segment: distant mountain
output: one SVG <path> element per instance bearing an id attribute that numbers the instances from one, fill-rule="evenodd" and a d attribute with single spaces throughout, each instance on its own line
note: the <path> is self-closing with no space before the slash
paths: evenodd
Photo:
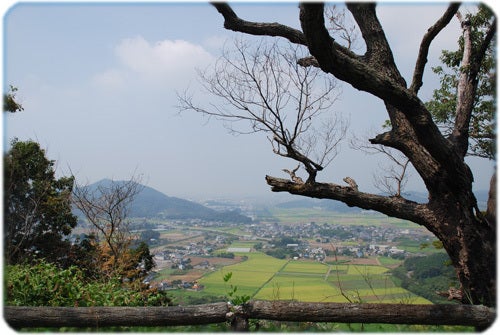
<path id="1" fill-rule="evenodd" d="M 130 207 L 129 217 L 153 218 L 176 219 L 197 219 L 226 222 L 247 223 L 251 222 L 250 218 L 241 214 L 237 211 L 233 211 L 219 212 L 192 201 L 168 196 L 163 193 L 145 185 L 139 185 L 142 189 L 136 196 Z M 88 186 L 91 191 L 95 190 L 100 186 L 108 187 L 113 181 L 108 179 L 104 179 Z M 115 181 L 115 183 L 124 183 L 124 181 Z"/>

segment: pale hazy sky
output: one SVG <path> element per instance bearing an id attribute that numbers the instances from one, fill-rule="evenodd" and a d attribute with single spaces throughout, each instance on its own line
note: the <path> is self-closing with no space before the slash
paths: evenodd
<path id="1" fill-rule="evenodd" d="M 94 182 L 103 178 L 126 179 L 134 173 L 143 174 L 146 184 L 169 195 L 199 199 L 214 196 L 266 196 L 272 194 L 264 179 L 266 174 L 284 177 L 283 168 L 295 168 L 295 162 L 274 155 L 267 139 L 263 134 L 233 136 L 216 120 L 208 121 L 195 113 L 178 115 L 176 93 L 196 85 L 195 68 L 204 68 L 217 59 L 224 40 L 243 36 L 224 29 L 222 18 L 213 7 L 204 2 L 186 3 L 123 3 L 105 2 L 52 3 L 34 2 L 24 3 L 4 2 L 3 31 L 4 93 L 10 84 L 19 89 L 18 98 L 24 107 L 24 112 L 4 116 L 4 147 L 13 138 L 37 140 L 47 151 L 48 157 L 57 161 L 58 175 L 74 173 L 79 183 Z M 401 72 L 409 82 L 420 41 L 424 33 L 444 11 L 445 6 L 428 3 L 405 5 L 393 3 L 378 6 L 378 12 Z M 344 85 L 341 100 L 332 107 L 334 111 L 350 118 L 350 134 L 361 136 L 371 128 L 378 129 L 387 117 L 382 103 L 377 99 Z M 373 175 L 380 162 L 379 158 L 351 150 L 345 141 L 342 151 L 328 168 L 319 175 L 319 180 L 343 184 L 342 177 L 351 176 L 358 182 L 361 190 L 374 192 Z M 278 22 L 299 28 L 297 3 L 235 3 L 234 8 L 238 15 L 249 20 Z M 441 49 L 454 49 L 460 32 L 458 23 L 454 20 L 432 45 L 421 96 L 426 101 L 439 81 L 430 69 L 438 63 Z M 475 159 L 470 162 L 475 175 L 475 189 L 487 189 L 494 163 Z M 418 175 L 414 173 L 407 189 L 422 190 Z M 261 38 L 247 36 L 249 40 Z"/>

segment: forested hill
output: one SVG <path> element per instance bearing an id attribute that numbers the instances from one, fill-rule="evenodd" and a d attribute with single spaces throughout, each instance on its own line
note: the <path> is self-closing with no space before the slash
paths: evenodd
<path id="1" fill-rule="evenodd" d="M 140 185 L 141 190 L 136 196 L 130 207 L 129 217 L 152 218 L 175 219 L 197 219 L 215 221 L 242 223 L 250 223 L 252 219 L 241 214 L 237 211 L 232 211 L 220 212 L 209 208 L 195 202 L 175 197 L 170 197 L 159 191 L 144 185 Z M 108 179 L 104 179 L 88 186 L 93 192 L 100 186 L 107 187 L 112 181 Z M 115 183 L 120 183 L 120 181 L 115 181 Z"/>

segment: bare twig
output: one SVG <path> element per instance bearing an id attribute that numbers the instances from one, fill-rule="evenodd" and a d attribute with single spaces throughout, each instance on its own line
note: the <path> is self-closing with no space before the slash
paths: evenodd
<path id="1" fill-rule="evenodd" d="M 233 49 L 224 48 L 222 56 L 216 63 L 213 70 L 199 72 L 200 81 L 205 91 L 220 99 L 221 103 L 213 103 L 207 107 L 198 105 L 188 93 L 179 97 L 181 111 L 190 110 L 226 121 L 225 125 L 231 132 L 242 133 L 263 132 L 267 134 L 275 154 L 295 160 L 302 164 L 308 174 L 308 182 L 314 181 L 317 173 L 330 163 L 337 154 L 340 142 L 344 137 L 348 123 L 334 113 L 331 117 L 324 117 L 324 113 L 328 111 L 336 100 L 338 92 L 335 80 L 330 76 L 325 76 L 321 70 L 313 67 L 304 67 L 298 64 L 305 51 L 301 48 L 290 44 L 282 45 L 277 43 L 269 44 L 262 42 L 255 47 L 242 41 L 235 41 Z M 250 130 L 243 130 L 239 127 L 241 121 L 250 126 Z"/>

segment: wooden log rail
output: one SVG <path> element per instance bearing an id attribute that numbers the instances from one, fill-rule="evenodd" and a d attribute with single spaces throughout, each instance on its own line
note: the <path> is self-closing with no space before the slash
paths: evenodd
<path id="1" fill-rule="evenodd" d="M 473 326 L 477 329 L 486 329 L 495 321 L 496 311 L 492 308 L 474 305 L 424 305 L 402 304 L 357 304 L 335 303 L 313 303 L 278 301 L 252 301 L 242 306 L 232 306 L 224 302 L 200 305 L 161 307 L 20 307 L 8 306 L 4 307 L 4 318 L 13 329 L 40 327 L 91 327 L 128 326 L 170 326 L 207 324 L 231 322 L 235 330 L 245 330 L 249 319 L 261 319 L 282 321 L 356 323 L 414 324 L 429 325 L 456 325 Z"/>

